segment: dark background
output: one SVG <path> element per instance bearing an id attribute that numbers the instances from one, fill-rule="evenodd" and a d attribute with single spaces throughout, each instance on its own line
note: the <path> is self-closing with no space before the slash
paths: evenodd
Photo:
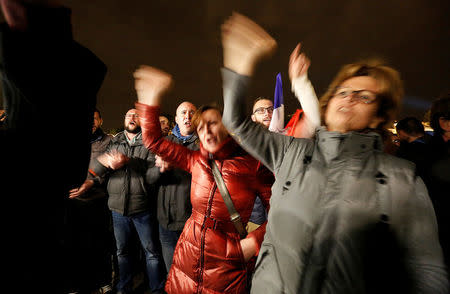
<path id="1" fill-rule="evenodd" d="M 222 103 L 222 94 L 220 68 L 222 61 L 220 38 L 220 26 L 233 10 L 248 16 L 261 25 L 277 40 L 279 48 L 275 56 L 261 65 L 255 76 L 249 102 L 258 96 L 273 98 L 276 73 L 281 72 L 283 80 L 284 99 L 287 114 L 293 113 L 299 105 L 291 92 L 287 72 L 289 54 L 300 40 L 312 63 L 308 74 L 319 98 L 342 65 L 366 57 L 381 57 L 400 72 L 404 81 L 406 97 L 401 117 L 409 114 L 422 118 L 431 101 L 441 93 L 449 90 L 450 64 L 450 1 L 446 0 L 344 0 L 340 1 L 309 0 L 305 1 L 283 0 L 197 0 L 193 1 L 183 0 L 168 1 L 164 0 L 71 0 L 62 2 L 72 8 L 73 24 L 75 39 L 98 55 L 108 65 L 108 73 L 98 96 L 98 107 L 103 114 L 105 130 L 122 127 L 124 113 L 133 106 L 136 96 L 133 85 L 132 73 L 141 63 L 161 68 L 174 76 L 175 88 L 163 102 L 162 111 L 174 114 L 177 105 L 186 99 L 198 105 L 214 102 Z M 65 98 L 62 92 L 61 101 Z"/>

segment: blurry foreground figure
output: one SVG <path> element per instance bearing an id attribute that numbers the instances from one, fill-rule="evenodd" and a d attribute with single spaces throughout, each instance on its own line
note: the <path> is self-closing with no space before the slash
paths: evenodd
<path id="1" fill-rule="evenodd" d="M 3 213 L 1 221 L 5 240 L 3 249 L 5 254 L 2 263 L 6 270 L 1 277 L 13 293 L 63 293 L 64 274 L 70 265 L 63 259 L 62 250 L 64 244 L 63 231 L 65 204 L 67 191 L 80 185 L 86 177 L 90 155 L 92 120 L 97 94 L 106 72 L 106 66 L 92 52 L 75 41 L 72 35 L 71 10 L 60 5 L 55 1 L 25 1 L 4 0 L 0 2 L 6 22 L 0 26 L 0 67 L 6 120 L 0 132 L 1 167 L 0 172 Z"/>

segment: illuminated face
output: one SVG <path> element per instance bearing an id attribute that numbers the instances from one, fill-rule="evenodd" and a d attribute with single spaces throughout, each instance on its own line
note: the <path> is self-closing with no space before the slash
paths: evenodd
<path id="1" fill-rule="evenodd" d="M 169 132 L 170 128 L 169 120 L 164 116 L 160 116 L 159 119 L 161 127 L 161 131 L 163 135 L 163 136 L 167 136 Z"/>
<path id="2" fill-rule="evenodd" d="M 197 127 L 197 133 L 204 149 L 209 152 L 212 153 L 216 152 L 219 148 L 224 140 L 228 137 L 228 133 L 226 129 L 222 123 L 222 119 L 220 113 L 214 109 L 210 109 L 202 113 L 199 125 Z"/>
<path id="3" fill-rule="evenodd" d="M 196 110 L 196 108 L 192 103 L 188 102 L 182 102 L 178 107 L 176 111 L 176 115 L 175 120 L 180 130 L 181 135 L 183 136 L 187 136 L 193 133 L 194 131 L 192 124 L 192 117 Z"/>
<path id="4" fill-rule="evenodd" d="M 329 100 L 325 113 L 325 122 L 329 131 L 335 131 L 344 133 L 351 131 L 359 131 L 368 128 L 375 128 L 384 120 L 376 116 L 378 108 L 378 102 L 376 96 L 378 92 L 378 83 L 374 78 L 366 76 L 359 76 L 348 79 L 341 84 L 336 91 L 334 96 Z"/>
<path id="5" fill-rule="evenodd" d="M 269 127 L 272 117 L 273 111 L 273 104 L 271 100 L 267 99 L 261 99 L 254 104 L 253 108 L 253 112 L 251 117 L 253 121 L 259 123 L 263 125 L 267 128 Z"/>
<path id="6" fill-rule="evenodd" d="M 102 118 L 101 118 L 99 113 L 96 110 L 94 113 L 93 123 L 92 132 L 93 133 L 98 129 L 100 128 L 103 122 Z"/>
<path id="7" fill-rule="evenodd" d="M 130 109 L 126 114 L 125 116 L 124 127 L 127 132 L 135 134 L 140 132 L 141 130 L 139 118 L 139 115 L 136 109 Z"/>

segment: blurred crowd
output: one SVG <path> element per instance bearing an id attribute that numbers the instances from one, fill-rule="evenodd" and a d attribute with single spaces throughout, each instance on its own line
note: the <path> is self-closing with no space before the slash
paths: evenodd
<path id="1" fill-rule="evenodd" d="M 273 100 L 266 92 L 259 97 L 247 97 L 259 64 L 270 58 L 277 49 L 277 41 L 259 25 L 241 14 L 234 13 L 221 25 L 223 97 L 215 104 L 195 105 L 189 101 L 180 102 L 174 114 L 161 114 L 163 97 L 174 87 L 174 76 L 150 65 L 141 65 L 133 74 L 137 100 L 123 116 L 123 127 L 113 131 L 104 131 L 101 110 L 95 100 L 108 68 L 95 54 L 73 39 L 70 10 L 56 1 L 0 0 L 6 22 L 0 28 L 0 52 L 4 108 L 0 112 L 2 167 L 3 215 L 6 279 L 18 288 L 15 293 L 234 293 L 448 293 L 449 240 L 450 138 L 450 93 L 435 96 L 429 111 L 429 130 L 420 117 L 398 117 L 404 93 L 400 72 L 379 60 L 364 60 L 342 66 L 323 95 L 318 97 L 307 75 L 311 62 L 298 43 L 287 63 L 292 92 L 298 100 L 298 108 L 287 111 L 277 95 Z M 253 100 L 250 114 L 246 103 Z M 36 131 L 35 125 L 45 126 L 42 131 Z"/>

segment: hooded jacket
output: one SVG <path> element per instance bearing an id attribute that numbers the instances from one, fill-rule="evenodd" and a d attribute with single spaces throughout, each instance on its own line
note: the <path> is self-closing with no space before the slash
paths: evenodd
<path id="1" fill-rule="evenodd" d="M 299 139 L 272 133 L 253 123 L 245 117 L 245 97 L 249 82 L 249 78 L 225 69 L 222 73 L 224 82 L 224 124 L 243 148 L 266 165 L 275 175 L 266 235 L 259 254 L 252 284 L 252 293 L 338 293 L 448 293 L 448 283 L 437 232 L 436 217 L 425 187 L 421 179 L 416 177 L 413 164 L 382 152 L 381 138 L 378 134 L 351 132 L 344 134 L 318 129 L 315 139 Z"/>
<path id="2" fill-rule="evenodd" d="M 200 145 L 200 151 L 194 151 L 165 139 L 161 135 L 159 121 L 159 107 L 150 107 L 143 104 L 136 103 L 136 107 L 140 112 L 140 116 L 144 144 L 154 152 L 160 154 L 166 160 L 173 163 L 192 174 L 191 193 L 192 213 L 185 225 L 175 249 L 172 267 L 170 269 L 165 289 L 169 293 L 247 293 L 248 264 L 244 261 L 239 234 L 230 220 L 229 212 L 217 188 L 209 163 L 209 159 L 214 160 L 218 166 L 236 209 L 239 213 L 245 227 L 249 219 L 255 199 L 258 194 L 267 208 L 271 193 L 270 188 L 273 182 L 273 175 L 266 169 L 258 169 L 258 162 L 242 149 L 231 137 L 226 140 L 217 152 L 210 154 Z M 265 223 L 247 236 L 256 244 L 258 252 L 265 231 Z"/>

